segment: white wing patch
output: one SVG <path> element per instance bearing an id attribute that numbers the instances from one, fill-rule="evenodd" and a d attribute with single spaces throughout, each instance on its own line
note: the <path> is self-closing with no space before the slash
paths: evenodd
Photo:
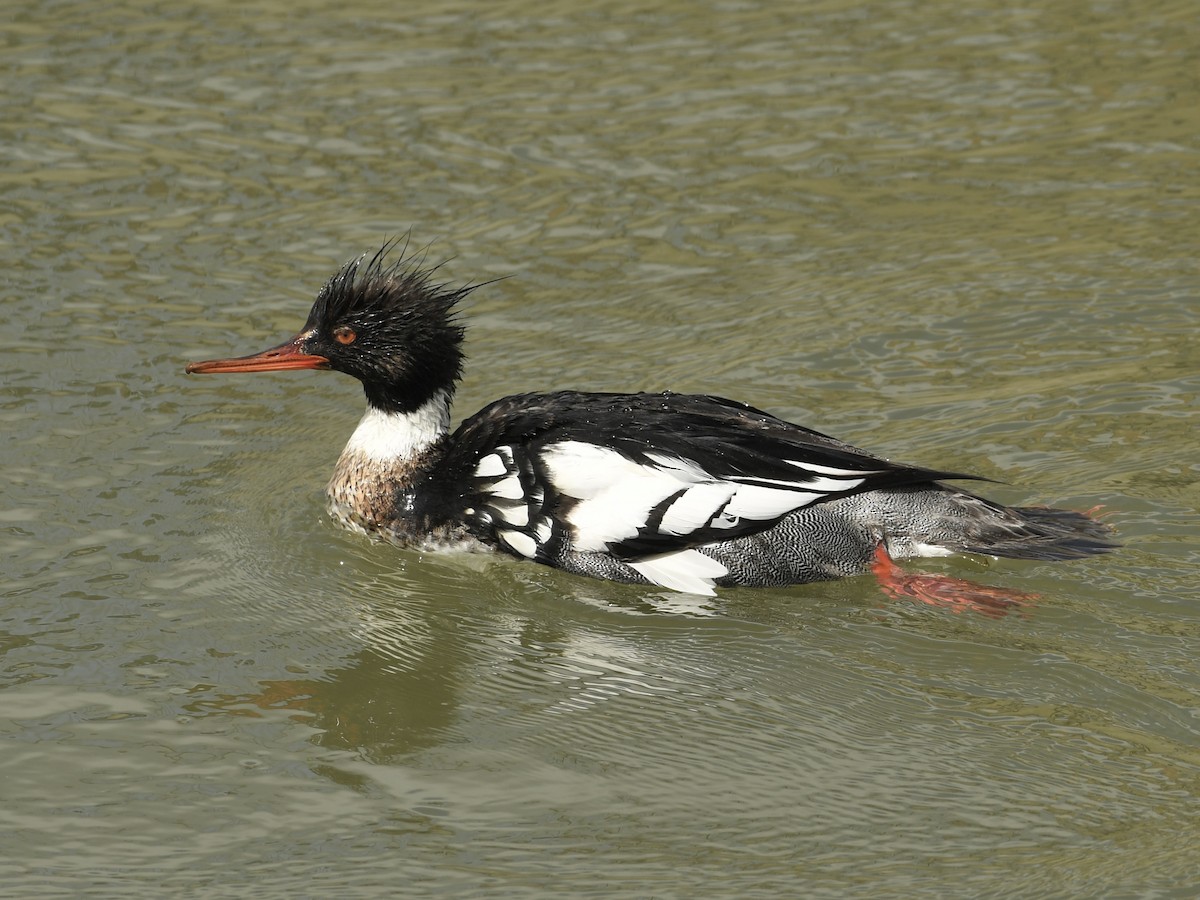
<path id="1" fill-rule="evenodd" d="M 501 499 L 518 501 L 525 499 L 525 491 L 522 485 L 518 474 L 514 473 L 502 479 L 490 488 L 490 493 L 496 497 Z"/>
<path id="2" fill-rule="evenodd" d="M 851 477 L 863 475 L 880 474 L 887 470 L 883 469 L 866 470 L 862 469 L 847 469 L 822 465 L 798 460 L 785 460 L 790 464 L 809 471 L 839 477 Z"/>
<path id="3" fill-rule="evenodd" d="M 572 550 L 605 552 L 613 545 L 636 537 L 647 529 L 663 534 L 683 537 L 706 528 L 725 529 L 737 527 L 743 519 L 762 521 L 778 519 L 809 504 L 851 491 L 863 483 L 870 472 L 809 464 L 796 460 L 785 461 L 799 470 L 794 481 L 748 475 L 721 477 L 706 471 L 698 462 L 649 451 L 646 462 L 635 461 L 615 450 L 573 439 L 545 446 L 542 458 L 557 492 L 575 501 L 564 516 L 573 533 Z"/>
<path id="4" fill-rule="evenodd" d="M 558 535 L 572 553 L 609 553 L 622 543 L 659 536 L 663 547 L 719 541 L 721 533 L 754 521 L 769 524 L 807 505 L 858 489 L 874 471 L 846 469 L 786 459 L 783 471 L 777 463 L 770 477 L 753 475 L 716 475 L 694 460 L 651 450 L 637 461 L 613 449 L 581 440 L 566 440 L 542 446 L 539 458 L 527 458 L 525 448 L 498 446 L 478 460 L 475 470 L 485 502 L 482 520 L 491 524 L 499 541 L 520 556 L 554 562 L 552 543 Z M 653 584 L 684 592 L 707 595 L 714 593 L 714 582 L 730 573 L 727 567 L 698 550 L 686 548 L 637 558 L 627 564 Z M 547 497 L 561 499 L 551 510 L 544 506 Z M 796 479 L 788 479 L 787 468 L 795 466 Z"/>
<path id="5" fill-rule="evenodd" d="M 777 518 L 819 499 L 825 498 L 826 494 L 813 492 L 761 487 L 752 485 L 741 485 L 736 488 L 736 493 L 726 508 L 726 512 L 731 515 L 758 520 Z"/>
<path id="6" fill-rule="evenodd" d="M 726 505 L 737 489 L 736 485 L 719 482 L 699 484 L 689 489 L 680 488 L 684 491 L 680 497 L 670 504 L 661 519 L 660 530 L 670 534 L 685 535 L 704 527 L 713 517 L 714 510 L 720 510 Z M 735 522 L 735 518 L 727 518 L 722 522 L 729 522 L 725 527 L 731 527 Z"/>
<path id="7" fill-rule="evenodd" d="M 526 527 L 529 523 L 529 509 L 527 505 L 523 504 L 518 504 L 497 508 L 496 513 L 507 524 L 521 528 Z"/>
<path id="8" fill-rule="evenodd" d="M 851 489 L 864 481 L 866 477 L 850 478 L 830 478 L 809 476 L 802 484 L 807 489 L 820 492 L 839 492 Z M 780 479 L 773 479 L 754 476 L 737 476 L 731 479 L 740 483 L 767 486 L 796 486 L 798 482 Z"/>
<path id="9" fill-rule="evenodd" d="M 689 549 L 646 557 L 628 565 L 650 581 L 661 586 L 682 592 L 705 595 L 714 595 L 714 580 L 728 574 L 729 569 L 721 563 L 693 549 Z"/>
<path id="10" fill-rule="evenodd" d="M 618 486 L 625 480 L 638 477 L 653 471 L 629 459 L 616 451 L 593 444 L 577 441 L 565 441 L 545 447 L 544 461 L 552 476 L 554 485 L 560 493 L 582 500 L 594 499 Z"/>
<path id="11" fill-rule="evenodd" d="M 566 518 L 574 533 L 571 549 L 581 551 L 606 551 L 610 544 L 635 537 L 655 506 L 687 485 L 663 470 L 639 464 L 616 451 L 585 442 L 565 441 L 545 447 L 543 459 L 557 492 L 580 502 L 573 505 Z"/>
<path id="12" fill-rule="evenodd" d="M 498 539 L 506 546 L 523 557 L 536 559 L 540 549 L 554 537 L 554 525 L 542 507 L 546 492 L 541 485 L 529 482 L 529 472 L 523 478 L 512 447 L 500 445 L 492 452 L 482 457 L 476 465 L 475 477 L 492 483 L 482 487 L 481 492 L 489 498 L 485 509 L 479 512 L 480 520 L 493 524 Z"/>
<path id="13" fill-rule="evenodd" d="M 483 478 L 494 477 L 498 477 L 508 473 L 508 468 L 505 462 L 498 453 L 492 453 L 482 458 L 476 468 L 476 475 Z"/>
<path id="14" fill-rule="evenodd" d="M 531 536 L 519 531 L 502 530 L 497 533 L 500 539 L 516 552 L 528 558 L 535 558 L 537 551 L 537 543 Z"/>

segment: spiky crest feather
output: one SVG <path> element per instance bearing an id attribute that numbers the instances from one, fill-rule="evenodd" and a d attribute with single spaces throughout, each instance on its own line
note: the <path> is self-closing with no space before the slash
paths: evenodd
<path id="1" fill-rule="evenodd" d="M 408 254 L 407 239 L 401 247 L 399 258 L 389 263 L 387 258 L 400 242 L 391 239 L 369 258 L 366 253 L 346 263 L 323 287 L 312 306 L 305 327 L 307 351 L 328 358 L 331 368 L 354 376 L 362 382 L 369 405 L 383 411 L 406 413 L 420 409 L 438 390 L 451 397 L 462 374 L 464 328 L 455 316 L 455 305 L 481 284 L 457 287 L 431 282 L 440 265 L 424 267 L 425 253 Z M 339 341 L 334 331 L 342 327 L 354 330 L 352 342 Z"/>

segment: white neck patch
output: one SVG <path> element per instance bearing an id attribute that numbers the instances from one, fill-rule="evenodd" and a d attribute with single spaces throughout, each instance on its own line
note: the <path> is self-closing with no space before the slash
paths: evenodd
<path id="1" fill-rule="evenodd" d="M 450 423 L 449 397 L 445 391 L 438 391 L 420 408 L 410 413 L 389 413 L 369 406 L 343 452 L 344 457 L 352 454 L 377 462 L 383 463 L 409 459 L 418 454 L 448 432 Z"/>

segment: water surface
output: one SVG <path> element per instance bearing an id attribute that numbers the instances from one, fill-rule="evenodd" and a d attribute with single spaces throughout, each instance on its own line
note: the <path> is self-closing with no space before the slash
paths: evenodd
<path id="1" fill-rule="evenodd" d="M 4 492 L 0 506 L 0 875 L 14 894 L 448 896 L 1189 896 L 1194 889 L 1200 784 L 1200 544 L 1196 537 L 1200 188 L 1196 18 L 1191 3 L 1061 3 L 1046 11 L 999 4 L 595 4 L 313 3 L 45 4 L 22 8 L 6 27 L 0 145 L 7 349 L 0 364 Z M 948 559 L 921 568 L 1042 595 L 1035 607 L 998 620 L 887 601 L 869 578 L 697 600 L 478 556 L 405 554 L 338 531 L 323 515 L 321 487 L 362 406 L 357 385 L 327 372 L 188 379 L 185 361 L 259 350 L 297 329 L 318 286 L 344 259 L 408 231 L 456 284 L 512 275 L 471 295 L 470 368 L 459 397 L 461 415 L 504 393 L 556 387 L 703 391 L 741 399 L 897 459 L 997 478 L 998 499 L 1104 509 L 1126 544 L 1118 554 L 1064 565 Z"/>

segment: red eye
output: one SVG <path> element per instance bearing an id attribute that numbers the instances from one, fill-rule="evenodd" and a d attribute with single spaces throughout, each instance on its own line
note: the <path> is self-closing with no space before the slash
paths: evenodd
<path id="1" fill-rule="evenodd" d="M 357 336 L 353 328 L 346 326 L 340 326 L 333 330 L 333 337 L 340 343 L 344 345 L 348 345 L 354 342 Z"/>

